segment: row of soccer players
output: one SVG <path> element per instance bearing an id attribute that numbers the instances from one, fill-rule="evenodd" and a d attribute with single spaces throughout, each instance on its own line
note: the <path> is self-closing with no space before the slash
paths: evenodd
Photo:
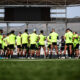
<path id="1" fill-rule="evenodd" d="M 72 30 L 70 29 L 66 29 L 66 31 L 63 37 L 62 36 L 61 45 L 62 46 L 61 49 L 60 54 L 61 54 L 63 50 L 64 52 L 65 58 L 66 56 L 66 51 L 68 51 L 68 56 L 71 57 L 75 57 L 73 56 L 78 57 L 79 57 L 79 47 L 80 41 L 80 37 L 77 32 L 72 32 Z M 64 46 L 64 47 L 63 48 L 63 46 Z"/>
<path id="2" fill-rule="evenodd" d="M 23 51 L 25 55 L 24 55 L 25 57 L 28 52 L 28 55 L 31 55 L 31 57 L 35 57 L 34 56 L 36 50 L 36 56 L 38 57 L 40 56 L 40 52 L 41 46 L 44 50 L 44 51 L 46 58 L 49 54 L 49 49 L 50 51 L 50 56 L 52 56 L 53 49 L 54 47 L 56 52 L 58 57 L 59 57 L 57 42 L 58 38 L 58 33 L 55 32 L 55 29 L 52 29 L 52 30 L 48 37 L 44 36 L 44 34 L 43 30 L 40 31 L 40 35 L 38 35 L 36 34 L 36 30 L 34 29 L 32 34 L 28 34 L 28 30 L 26 29 L 21 35 L 20 31 L 17 37 L 14 33 L 14 31 L 12 31 L 8 34 L 6 35 L 8 36 L 2 35 L 0 34 L 0 53 L 3 52 L 1 53 L 6 53 L 6 56 L 10 56 L 9 55 L 13 56 L 13 51 L 15 47 L 15 43 L 17 46 L 17 54 L 23 56 Z M 61 50 L 60 53 L 61 56 L 62 50 L 64 50 L 64 54 L 66 58 L 66 50 L 68 49 L 69 56 L 71 57 L 73 54 L 73 53 L 75 51 L 77 58 L 79 55 L 79 35 L 76 33 L 74 32 L 73 34 L 72 31 L 69 29 L 67 29 L 65 34 L 63 38 L 64 40 L 64 45 L 62 41 L 62 44 Z M 45 40 L 47 40 L 48 45 L 47 52 L 46 49 L 45 44 Z M 73 50 L 74 48 L 74 50 L 73 52 Z M 1 30 L 0 32 L 1 33 Z"/>

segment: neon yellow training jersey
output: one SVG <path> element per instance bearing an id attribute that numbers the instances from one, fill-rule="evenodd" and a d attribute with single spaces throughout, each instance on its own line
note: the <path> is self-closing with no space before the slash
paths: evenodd
<path id="1" fill-rule="evenodd" d="M 21 36 L 18 36 L 17 35 L 16 40 L 17 45 L 21 45 Z"/>
<path id="2" fill-rule="evenodd" d="M 64 37 L 65 35 L 65 42 L 68 43 L 73 43 L 73 33 L 72 32 L 69 32 L 65 33 Z"/>
<path id="3" fill-rule="evenodd" d="M 75 48 L 78 43 L 79 45 L 79 36 L 76 34 L 74 34 L 73 37 L 74 38 L 73 43 L 73 44 Z"/>
<path id="4" fill-rule="evenodd" d="M 49 37 L 48 35 L 47 40 L 48 45 L 51 45 L 52 43 L 50 38 Z"/>
<path id="5" fill-rule="evenodd" d="M 9 43 L 10 45 L 14 44 L 15 46 L 16 36 L 14 34 L 10 34 L 9 37 Z"/>
<path id="6" fill-rule="evenodd" d="M 39 45 L 45 45 L 45 41 L 46 37 L 42 34 L 40 34 L 39 37 Z"/>
<path id="7" fill-rule="evenodd" d="M 80 43 L 80 35 L 79 37 L 79 45 Z"/>
<path id="8" fill-rule="evenodd" d="M 78 44 L 79 42 L 79 37 L 76 33 L 74 36 L 73 34 L 73 38 L 75 38 L 73 42 L 74 43 Z"/>
<path id="9" fill-rule="evenodd" d="M 8 37 L 7 35 L 6 40 L 8 46 L 10 44 L 9 40 L 9 36 Z"/>
<path id="10" fill-rule="evenodd" d="M 30 44 L 37 44 L 38 39 L 38 35 L 35 33 L 33 33 L 29 35 Z"/>
<path id="11" fill-rule="evenodd" d="M 22 44 L 27 44 L 28 42 L 28 34 L 24 32 L 21 36 L 22 42 Z"/>
<path id="12" fill-rule="evenodd" d="M 2 46 L 4 50 L 4 47 L 8 47 L 7 46 L 6 38 L 7 40 L 6 36 L 3 40 Z"/>
<path id="13" fill-rule="evenodd" d="M 2 44 L 2 43 L 3 39 L 2 41 L 3 37 L 4 36 L 0 35 L 0 44 Z"/>
<path id="14" fill-rule="evenodd" d="M 49 37 L 51 37 L 51 42 L 57 42 L 58 34 L 59 33 L 53 32 L 49 34 Z"/>

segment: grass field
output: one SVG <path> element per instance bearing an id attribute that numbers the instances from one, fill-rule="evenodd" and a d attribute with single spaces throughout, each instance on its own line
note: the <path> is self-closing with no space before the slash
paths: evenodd
<path id="1" fill-rule="evenodd" d="M 75 59 L 69 60 L 58 60 L 54 59 L 52 60 L 0 60 L 0 80 L 80 80 L 80 60 L 73 60 Z"/>

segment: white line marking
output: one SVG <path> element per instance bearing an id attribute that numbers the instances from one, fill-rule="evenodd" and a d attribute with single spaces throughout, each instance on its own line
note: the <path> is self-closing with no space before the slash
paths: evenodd
<path id="1" fill-rule="evenodd" d="M 76 60 L 80 60 L 78 59 L 38 59 L 40 60 L 34 59 L 33 60 L 29 59 L 30 60 L 27 59 L 23 60 L 25 59 L 21 60 L 22 59 L 18 60 L 14 59 L 15 60 L 11 59 L 13 60 L 9 59 L 4 59 L 0 60 L 1 61 L 7 61 L 20 62 L 27 62 L 31 61 L 35 62 L 40 61 L 44 62 L 47 61 L 45 62 L 54 61 L 65 61 Z"/>

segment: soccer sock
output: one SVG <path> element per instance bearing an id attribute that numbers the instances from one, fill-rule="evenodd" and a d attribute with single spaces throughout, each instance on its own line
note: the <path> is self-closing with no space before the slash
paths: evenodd
<path id="1" fill-rule="evenodd" d="M 32 54 L 31 57 L 34 57 L 34 54 Z"/>
<path id="2" fill-rule="evenodd" d="M 52 58 L 52 54 L 50 54 L 49 56 L 50 60 Z"/>
<path id="3" fill-rule="evenodd" d="M 64 54 L 65 59 L 66 58 L 66 54 Z"/>
<path id="4" fill-rule="evenodd" d="M 60 56 L 59 54 L 60 58 L 62 57 L 61 53 Z"/>
<path id="5" fill-rule="evenodd" d="M 59 54 L 57 54 L 57 58 L 59 58 Z"/>
<path id="6" fill-rule="evenodd" d="M 17 56 L 19 57 L 19 53 L 17 53 L 18 55 Z"/>

